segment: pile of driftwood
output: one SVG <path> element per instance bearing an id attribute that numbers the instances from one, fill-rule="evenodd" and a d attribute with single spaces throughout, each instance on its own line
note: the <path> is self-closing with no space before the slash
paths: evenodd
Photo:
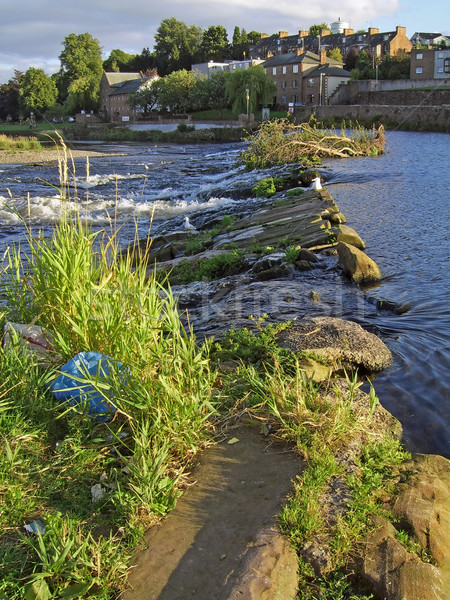
<path id="1" fill-rule="evenodd" d="M 255 133 L 248 138 L 249 146 L 240 156 L 240 161 L 251 168 L 269 167 L 279 164 L 308 161 L 315 158 L 342 158 L 354 156 L 375 156 L 385 151 L 385 134 L 383 125 L 376 129 L 368 130 L 358 125 L 353 125 L 351 129 L 344 128 L 339 132 L 333 129 L 327 129 L 319 128 L 314 122 L 298 124 L 293 123 L 286 118 L 263 122 Z"/>

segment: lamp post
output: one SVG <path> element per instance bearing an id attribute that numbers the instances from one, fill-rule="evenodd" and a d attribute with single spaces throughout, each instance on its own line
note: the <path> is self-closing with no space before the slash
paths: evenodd
<path id="1" fill-rule="evenodd" d="M 247 114 L 247 121 L 249 118 L 249 88 L 246 88 L 246 96 Z"/>

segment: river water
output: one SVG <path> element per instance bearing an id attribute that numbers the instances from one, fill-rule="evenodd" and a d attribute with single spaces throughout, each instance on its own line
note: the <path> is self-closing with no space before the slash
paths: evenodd
<path id="1" fill-rule="evenodd" d="M 380 336 L 390 348 L 394 357 L 394 365 L 376 378 L 375 389 L 383 405 L 402 422 L 406 445 L 413 451 L 437 453 L 450 457 L 450 401 L 448 387 L 450 359 L 449 256 L 448 209 L 450 182 L 448 163 L 450 136 L 446 134 L 387 132 L 389 153 L 376 158 L 348 159 L 328 162 L 328 188 L 350 225 L 356 229 L 366 243 L 366 251 L 380 266 L 384 276 L 380 284 L 369 289 L 361 289 L 347 282 L 336 269 L 320 286 L 320 294 L 330 298 L 325 313 L 355 320 Z M 186 214 L 197 227 L 208 225 L 226 214 L 250 214 L 259 201 L 251 197 L 251 188 L 257 179 L 274 171 L 249 173 L 235 163 L 241 145 L 221 145 L 183 146 L 136 144 L 100 144 L 89 147 L 106 152 L 107 156 L 91 158 L 88 169 L 84 160 L 76 160 L 68 199 L 63 202 L 66 209 L 77 211 L 95 227 L 119 228 L 123 244 L 133 239 L 136 227 L 143 238 L 151 228 L 152 235 L 181 228 Z M 58 169 L 56 165 L 0 165 L 0 252 L 24 235 L 23 220 L 34 229 L 48 233 L 61 212 Z M 402 314 L 377 308 L 376 302 L 383 299 L 410 308 Z"/>

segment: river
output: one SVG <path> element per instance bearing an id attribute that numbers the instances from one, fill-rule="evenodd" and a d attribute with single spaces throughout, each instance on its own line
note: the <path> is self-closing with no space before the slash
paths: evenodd
<path id="1" fill-rule="evenodd" d="M 376 158 L 348 159 L 329 162 L 327 187 L 351 226 L 358 231 L 366 243 L 368 253 L 380 266 L 384 276 L 380 284 L 369 289 L 360 289 L 344 280 L 337 271 L 321 285 L 321 295 L 331 297 L 325 312 L 354 320 L 382 337 L 394 355 L 394 365 L 378 376 L 373 384 L 383 405 L 402 422 L 406 445 L 413 451 L 450 455 L 450 403 L 448 384 L 450 347 L 449 271 L 449 235 L 447 227 L 450 175 L 447 168 L 450 140 L 449 134 L 387 132 L 389 152 Z M 76 160 L 69 200 L 64 202 L 66 208 L 77 210 L 96 227 L 121 227 L 120 234 L 123 244 L 133 239 L 136 226 L 142 238 L 151 227 L 152 234 L 180 228 L 187 214 L 197 227 L 211 222 L 220 215 L 246 211 L 250 214 L 256 202 L 249 191 L 254 182 L 267 173 L 249 173 L 235 164 L 240 145 L 175 146 L 160 144 L 97 144 L 89 147 L 107 152 L 107 156 L 91 159 L 87 172 L 86 161 Z M 56 165 L 0 165 L 0 251 L 23 236 L 24 227 L 21 218 L 33 228 L 48 233 L 61 211 L 58 171 Z M 376 308 L 376 300 L 385 299 L 410 308 L 402 314 Z"/>

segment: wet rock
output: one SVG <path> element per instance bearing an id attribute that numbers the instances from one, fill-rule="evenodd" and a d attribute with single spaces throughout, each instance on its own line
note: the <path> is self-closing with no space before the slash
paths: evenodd
<path id="1" fill-rule="evenodd" d="M 337 247 L 337 251 L 339 256 L 339 264 L 346 273 L 357 283 L 371 283 L 379 281 L 382 279 L 381 271 L 377 264 L 363 252 L 357 248 L 340 240 Z"/>
<path id="2" fill-rule="evenodd" d="M 382 299 L 377 299 L 373 302 L 379 310 L 388 310 L 394 313 L 399 315 L 403 314 L 411 309 L 411 305 L 409 302 L 402 304 L 386 299 L 380 298 Z M 369 301 L 373 301 L 369 297 Z"/>
<path id="3" fill-rule="evenodd" d="M 349 371 L 357 369 L 366 373 L 375 373 L 383 370 L 392 364 L 392 356 L 390 351 L 384 343 L 375 335 L 366 331 L 359 325 L 353 322 L 331 317 L 316 317 L 309 320 L 305 319 L 293 323 L 291 327 L 280 333 L 278 340 L 281 346 L 289 348 L 294 352 L 301 352 L 313 354 L 331 366 L 335 371 L 345 369 Z"/>
<path id="4" fill-rule="evenodd" d="M 280 265 L 261 271 L 256 274 L 256 279 L 259 281 L 264 281 L 286 277 L 292 273 L 293 269 L 293 265 L 284 264 L 280 264 Z"/>
<path id="5" fill-rule="evenodd" d="M 340 212 L 336 212 L 338 213 L 330 213 L 329 217 L 328 217 L 332 223 L 337 224 L 335 223 L 341 224 L 346 223 L 346 220 L 345 216 Z"/>
<path id="6" fill-rule="evenodd" d="M 344 242 L 361 250 L 365 250 L 365 244 L 361 238 L 354 229 L 346 225 L 340 225 L 340 232 L 337 236 L 338 241 Z"/>
<path id="7" fill-rule="evenodd" d="M 304 260 L 310 263 L 315 263 L 319 261 L 319 259 L 316 254 L 315 254 L 309 250 L 303 248 L 299 250 L 298 257 L 298 261 Z"/>
<path id="8" fill-rule="evenodd" d="M 252 272 L 256 274 L 278 266 L 282 264 L 285 259 L 285 254 L 282 252 L 277 252 L 263 257 L 258 260 L 253 264 L 252 268 Z"/>

